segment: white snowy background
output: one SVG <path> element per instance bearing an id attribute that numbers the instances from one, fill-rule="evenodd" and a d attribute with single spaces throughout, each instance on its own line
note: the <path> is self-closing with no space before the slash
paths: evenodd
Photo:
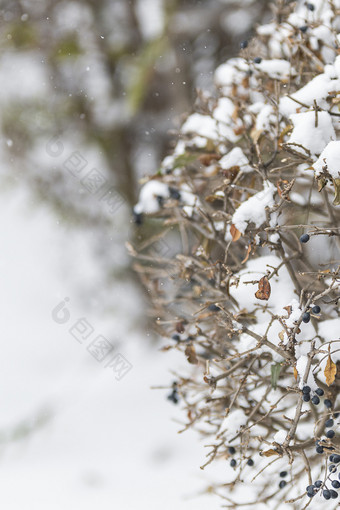
<path id="1" fill-rule="evenodd" d="M 204 461 L 204 450 L 193 433 L 176 434 L 181 427 L 175 420 L 182 418 L 180 411 L 164 398 L 169 390 L 150 390 L 151 385 L 168 385 L 171 380 L 170 368 L 175 359 L 170 354 L 158 352 L 160 346 L 149 342 L 148 333 L 128 326 L 143 315 L 144 303 L 137 290 L 128 283 L 118 283 L 106 292 L 126 309 L 122 320 L 120 305 L 109 319 L 101 314 L 102 303 L 98 299 L 102 276 L 93 255 L 91 231 L 78 232 L 72 227 L 66 227 L 46 205 L 32 204 L 32 195 L 16 181 L 12 186 L 7 183 L 6 190 L 2 190 L 0 204 L 0 226 L 1 248 L 0 258 L 2 343 L 0 366 L 1 407 L 0 422 L 1 455 L 0 460 L 1 480 L 0 503 L 5 509 L 50 510 L 131 508 L 148 509 L 204 509 L 208 502 L 206 497 L 196 497 L 209 482 L 207 474 L 198 468 Z M 67 330 L 79 317 L 85 317 L 94 328 L 96 334 L 104 334 L 134 366 L 121 381 L 116 381 L 113 372 L 94 359 L 83 344 L 78 343 Z M 68 306 L 71 316 L 67 324 L 57 324 L 52 317 L 52 310 L 65 297 L 69 298 Z M 209 495 L 209 508 L 219 508 L 219 503 L 213 501 Z"/>

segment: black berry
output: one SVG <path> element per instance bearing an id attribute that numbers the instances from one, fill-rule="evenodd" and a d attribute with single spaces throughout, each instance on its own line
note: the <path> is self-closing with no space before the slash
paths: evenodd
<path id="1" fill-rule="evenodd" d="M 314 483 L 315 487 L 320 488 L 322 485 L 322 481 L 320 480 L 318 480 Z"/>
<path id="2" fill-rule="evenodd" d="M 317 446 L 316 448 L 316 452 L 319 454 L 321 454 L 325 451 L 324 450 L 322 446 Z"/>
<path id="3" fill-rule="evenodd" d="M 221 310 L 217 305 L 213 304 L 211 304 L 210 306 L 209 304 L 208 310 L 210 311 L 217 312 Z"/>
<path id="4" fill-rule="evenodd" d="M 338 498 L 338 494 L 335 490 L 331 489 L 330 491 L 331 495 L 331 498 L 334 499 Z"/>
<path id="5" fill-rule="evenodd" d="M 336 472 L 337 471 L 337 467 L 333 464 L 332 463 L 329 467 L 329 472 L 332 473 Z"/>
<path id="6" fill-rule="evenodd" d="M 332 407 L 332 403 L 329 399 L 325 399 L 324 402 L 324 404 L 326 408 L 330 408 Z"/>
<path id="7" fill-rule="evenodd" d="M 287 483 L 286 481 L 282 480 L 281 482 L 280 480 L 279 487 L 280 489 L 281 487 L 281 489 L 285 487 Z"/>
<path id="8" fill-rule="evenodd" d="M 304 394 L 303 397 L 303 401 L 308 402 L 310 401 L 310 394 Z"/>
<path id="9" fill-rule="evenodd" d="M 314 497 L 314 496 L 317 491 L 314 485 L 311 485 L 306 488 L 307 496 L 311 498 Z"/>
<path id="10" fill-rule="evenodd" d="M 178 394 L 176 389 L 174 389 L 167 397 L 168 400 L 174 402 L 172 403 L 177 404 L 179 400 L 178 398 Z"/>
<path id="11" fill-rule="evenodd" d="M 262 58 L 260 57 L 255 57 L 253 61 L 255 64 L 260 64 L 262 62 Z"/>
<path id="12" fill-rule="evenodd" d="M 300 237 L 300 242 L 303 243 L 307 243 L 309 241 L 310 237 L 308 234 L 302 234 Z"/>
<path id="13" fill-rule="evenodd" d="M 317 388 L 315 391 L 315 393 L 319 396 L 323 396 L 324 394 L 324 390 L 320 388 Z"/>
<path id="14" fill-rule="evenodd" d="M 246 40 L 242 41 L 240 44 L 240 48 L 242 49 L 246 49 L 248 46 L 248 41 Z"/>
<path id="15" fill-rule="evenodd" d="M 230 466 L 233 467 L 235 467 L 237 463 L 235 459 L 232 459 L 230 462 Z"/>
<path id="16" fill-rule="evenodd" d="M 287 476 L 288 472 L 287 474 L 287 471 L 283 471 L 279 473 L 279 476 L 283 478 Z"/>
<path id="17" fill-rule="evenodd" d="M 160 207 L 162 208 L 164 205 L 164 197 L 159 195 L 157 196 L 156 197 L 157 201 Z"/>
<path id="18" fill-rule="evenodd" d="M 327 500 L 329 500 L 331 498 L 331 494 L 329 490 L 327 490 L 327 489 L 323 491 L 323 497 Z"/>
<path id="19" fill-rule="evenodd" d="M 305 33 L 307 31 L 308 27 L 309 26 L 306 25 L 299 27 L 299 30 L 303 33 Z"/>
<path id="20" fill-rule="evenodd" d="M 171 338 L 177 342 L 181 341 L 180 340 L 180 336 L 177 334 L 173 334 Z"/>
<path id="21" fill-rule="evenodd" d="M 308 312 L 304 312 L 302 315 L 302 320 L 304 323 L 308 323 L 310 320 L 310 313 Z"/>
<path id="22" fill-rule="evenodd" d="M 334 462 L 336 464 L 340 463 L 340 455 L 336 454 L 335 455 L 334 453 L 332 462 Z"/>
<path id="23" fill-rule="evenodd" d="M 315 314 L 319 314 L 321 310 L 320 306 L 316 305 L 312 308 L 312 312 Z"/>
<path id="24" fill-rule="evenodd" d="M 232 455 L 236 453 L 236 449 L 233 447 L 229 447 L 228 450 L 228 452 Z"/>
<path id="25" fill-rule="evenodd" d="M 331 482 L 333 487 L 336 489 L 340 488 L 340 482 L 336 480 L 334 480 Z"/>
<path id="26" fill-rule="evenodd" d="M 317 395 L 314 395 L 311 400 L 314 405 L 318 405 L 320 403 L 320 399 L 319 398 Z"/>
<path id="27" fill-rule="evenodd" d="M 314 4 L 311 3 L 307 3 L 306 6 L 308 10 L 313 11 L 315 10 L 315 8 Z"/>
<path id="28" fill-rule="evenodd" d="M 333 438 L 335 435 L 335 431 L 331 429 L 327 431 L 326 436 L 328 438 Z"/>
<path id="29" fill-rule="evenodd" d="M 302 392 L 305 394 L 309 394 L 311 392 L 311 388 L 310 387 L 306 385 L 306 387 L 305 385 L 302 389 Z"/>
<path id="30" fill-rule="evenodd" d="M 248 459 L 247 464 L 247 465 L 252 466 L 254 465 L 254 463 L 253 459 Z"/>
<path id="31" fill-rule="evenodd" d="M 136 225 L 140 226 L 143 222 L 143 217 L 142 213 L 138 213 L 134 211 L 133 212 L 133 220 Z"/>
<path id="32" fill-rule="evenodd" d="M 170 197 L 176 200 L 180 200 L 181 196 L 180 192 L 175 188 L 169 187 L 169 193 Z"/>

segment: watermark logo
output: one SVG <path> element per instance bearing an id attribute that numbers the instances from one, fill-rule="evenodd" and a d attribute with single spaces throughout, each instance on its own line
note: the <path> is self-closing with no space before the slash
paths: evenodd
<path id="1" fill-rule="evenodd" d="M 96 168 L 89 169 L 89 163 L 80 151 L 74 151 L 66 155 L 61 167 L 71 174 L 73 178 L 78 179 L 81 185 L 87 193 L 97 197 L 99 201 L 107 212 L 111 215 L 115 214 L 126 201 L 120 192 L 114 186 L 110 186 L 110 184 L 103 172 Z M 46 143 L 46 152 L 50 157 L 55 158 L 63 156 L 65 152 L 65 147 L 59 136 L 54 136 Z"/>
<path id="2" fill-rule="evenodd" d="M 87 350 L 94 359 L 101 364 L 105 359 L 104 367 L 110 369 L 117 381 L 122 380 L 125 376 L 134 366 L 120 352 L 113 355 L 114 347 L 108 339 L 101 334 L 96 334 L 95 329 L 85 317 L 80 317 L 72 323 L 68 330 L 69 334 L 79 343 L 86 346 Z M 60 325 L 66 325 L 71 319 L 71 313 L 68 307 L 70 301 L 70 297 L 66 297 L 52 309 L 51 314 L 53 321 Z"/>

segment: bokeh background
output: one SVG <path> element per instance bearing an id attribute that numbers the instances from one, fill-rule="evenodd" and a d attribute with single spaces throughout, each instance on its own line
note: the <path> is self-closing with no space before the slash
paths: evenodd
<path id="1" fill-rule="evenodd" d="M 269 2 L 258 0 L 89 0 L 80 1 L 0 0 L 0 290 L 2 333 L 0 365 L 1 410 L 0 417 L 0 473 L 1 479 L 0 503 L 8 510 L 129 509 L 189 509 L 218 508 L 221 502 L 203 491 L 214 480 L 223 481 L 223 470 L 199 470 L 205 459 L 204 447 L 193 432 L 178 433 L 184 419 L 179 408 L 166 399 L 175 373 L 184 362 L 173 353 L 162 353 L 163 340 L 155 337 L 148 316 L 148 299 L 133 273 L 124 243 L 128 241 L 142 242 L 138 226 L 134 225 L 131 212 L 142 176 L 157 172 L 161 160 L 176 142 L 176 129 L 194 106 L 199 89 L 213 91 L 212 76 L 216 66 L 238 52 L 240 41 L 250 36 L 256 23 L 271 15 Z"/>

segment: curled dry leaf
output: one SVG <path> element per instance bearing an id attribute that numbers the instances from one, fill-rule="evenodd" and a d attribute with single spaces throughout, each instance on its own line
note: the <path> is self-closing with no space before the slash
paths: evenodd
<path id="1" fill-rule="evenodd" d="M 333 181 L 335 189 L 335 195 L 333 203 L 333 205 L 340 205 L 340 178 L 335 178 L 337 179 L 333 179 Z"/>
<path id="2" fill-rule="evenodd" d="M 258 284 L 258 290 L 255 294 L 255 298 L 262 300 L 268 300 L 270 296 L 271 292 L 271 287 L 267 277 L 265 276 L 260 279 L 260 280 Z"/>
<path id="3" fill-rule="evenodd" d="M 193 345 L 188 345 L 185 350 L 185 354 L 187 357 L 189 363 L 194 364 L 198 364 L 198 360 L 197 358 L 195 349 Z"/>
<path id="4" fill-rule="evenodd" d="M 279 452 L 273 449 L 268 449 L 270 450 L 264 451 L 263 450 L 262 455 L 266 457 L 269 457 L 275 455 L 279 455 Z"/>
<path id="5" fill-rule="evenodd" d="M 241 264 L 242 264 L 246 263 L 249 257 L 251 250 L 252 246 L 250 243 L 249 246 L 248 246 L 245 258 L 242 260 Z"/>
<path id="6" fill-rule="evenodd" d="M 324 374 L 326 378 L 326 383 L 329 387 L 334 381 L 337 370 L 335 363 L 334 363 L 329 354 L 326 366 L 324 372 Z"/>
<path id="7" fill-rule="evenodd" d="M 230 233 L 232 237 L 232 241 L 235 242 L 239 239 L 240 239 L 241 235 L 242 235 L 240 231 L 236 228 L 234 224 L 231 224 L 230 229 Z"/>

